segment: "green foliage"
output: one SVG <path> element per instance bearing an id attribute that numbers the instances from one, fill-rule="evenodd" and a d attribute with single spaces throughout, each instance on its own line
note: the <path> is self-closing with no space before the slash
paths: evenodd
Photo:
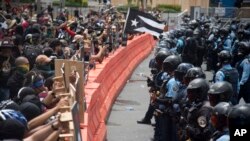
<path id="1" fill-rule="evenodd" d="M 132 0 L 127 0 L 127 2 L 130 6 L 132 4 Z"/>
<path id="2" fill-rule="evenodd" d="M 20 0 L 20 3 L 34 3 L 36 1 L 34 0 Z"/>
<path id="3" fill-rule="evenodd" d="M 131 4 L 127 4 L 129 5 L 125 5 L 117 7 L 117 10 L 120 12 L 127 12 L 128 8 L 130 7 L 132 9 L 137 9 L 138 11 L 139 7 L 138 6 Z"/>
<path id="4" fill-rule="evenodd" d="M 65 6 L 70 7 L 88 7 L 88 2 L 85 0 L 82 2 L 70 1 L 66 1 L 65 4 Z M 56 6 L 60 6 L 60 1 L 53 1 L 53 5 Z"/>
<path id="5" fill-rule="evenodd" d="M 164 12 L 168 12 L 172 13 L 181 12 L 181 6 L 179 5 L 172 5 L 160 4 L 156 6 L 156 9 Z"/>

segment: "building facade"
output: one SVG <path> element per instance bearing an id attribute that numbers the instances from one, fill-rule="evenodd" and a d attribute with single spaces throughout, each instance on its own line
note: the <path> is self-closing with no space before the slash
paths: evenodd
<path id="1" fill-rule="evenodd" d="M 208 8 L 209 6 L 209 0 L 146 0 L 147 2 L 147 6 L 150 6 L 155 7 L 160 4 L 175 5 L 180 5 L 182 11 L 186 10 L 190 11 L 190 7 L 193 6 L 200 6 L 202 8 Z M 112 5 L 117 6 L 127 5 L 129 0 L 111 0 Z M 131 1 L 133 4 L 137 4 L 138 2 L 138 0 L 132 0 Z"/>

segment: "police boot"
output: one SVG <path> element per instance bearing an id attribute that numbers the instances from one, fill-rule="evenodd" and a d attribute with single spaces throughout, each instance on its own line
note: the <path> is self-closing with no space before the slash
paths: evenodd
<path id="1" fill-rule="evenodd" d="M 151 120 L 148 120 L 144 118 L 143 119 L 136 122 L 139 124 L 147 124 L 151 125 Z"/>

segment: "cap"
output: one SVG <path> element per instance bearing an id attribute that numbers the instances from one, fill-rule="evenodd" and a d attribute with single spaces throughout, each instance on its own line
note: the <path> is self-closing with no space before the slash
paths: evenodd
<path id="1" fill-rule="evenodd" d="M 75 35 L 73 40 L 71 41 L 74 42 L 75 42 L 81 39 L 83 39 L 83 36 L 78 34 L 76 35 Z"/>
<path id="2" fill-rule="evenodd" d="M 36 62 L 37 65 L 41 65 L 51 62 L 49 61 L 53 60 L 45 55 L 39 55 L 38 57 L 37 55 Z"/>

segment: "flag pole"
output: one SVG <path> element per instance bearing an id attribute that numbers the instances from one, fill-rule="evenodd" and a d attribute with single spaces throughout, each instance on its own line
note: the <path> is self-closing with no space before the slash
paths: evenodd
<path id="1" fill-rule="evenodd" d="M 127 24 L 127 20 L 130 12 L 130 8 L 129 6 L 128 11 L 126 17 L 126 22 L 125 20 L 124 28 L 122 33 L 124 34 L 125 29 Z"/>

